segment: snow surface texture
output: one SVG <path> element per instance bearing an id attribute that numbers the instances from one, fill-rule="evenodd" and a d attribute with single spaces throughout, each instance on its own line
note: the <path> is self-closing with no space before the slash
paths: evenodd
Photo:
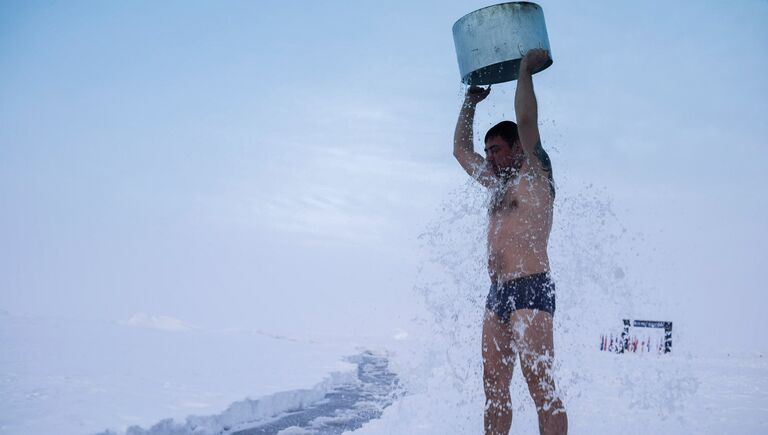
<path id="1" fill-rule="evenodd" d="M 221 414 L 206 416 L 188 416 L 184 422 L 177 422 L 172 419 L 165 419 L 146 430 L 138 426 L 133 426 L 128 428 L 125 435 L 179 435 L 188 434 L 207 435 L 232 433 L 233 428 L 246 422 L 262 421 L 273 418 L 287 411 L 305 408 L 323 399 L 328 393 L 342 385 L 348 385 L 357 381 L 353 373 L 334 373 L 324 381 L 310 389 L 303 389 L 276 393 L 256 400 L 247 399 L 233 403 Z M 98 435 L 114 435 L 115 431 L 105 431 Z"/>
<path id="2" fill-rule="evenodd" d="M 354 364 L 342 360 L 343 356 L 356 353 L 354 346 L 283 337 L 252 330 L 205 330 L 166 316 L 138 314 L 123 322 L 96 321 L 79 318 L 27 318 L 5 313 L 0 318 L 0 434 L 17 435 L 47 434 L 81 435 L 110 430 L 120 433 L 132 426 L 148 427 L 164 418 L 183 422 L 188 415 L 221 414 L 222 425 L 243 421 L 240 416 L 266 416 L 322 399 L 325 393 L 356 378 Z M 247 397 L 263 398 L 259 400 L 242 400 Z"/>
<path id="3" fill-rule="evenodd" d="M 146 429 L 136 426 L 128 428 L 125 435 L 212 435 L 216 434 L 247 435 L 303 434 L 330 435 L 361 427 L 363 423 L 381 415 L 382 410 L 391 404 L 397 392 L 397 380 L 394 374 L 388 371 L 386 358 L 367 352 L 346 359 L 358 365 L 356 373 L 334 373 L 327 379 L 313 388 L 281 392 L 255 400 L 248 399 L 231 404 L 223 413 L 209 416 L 188 416 L 184 422 L 176 422 L 172 419 L 166 419 Z M 98 435 L 114 435 L 114 431 L 106 431 Z"/>

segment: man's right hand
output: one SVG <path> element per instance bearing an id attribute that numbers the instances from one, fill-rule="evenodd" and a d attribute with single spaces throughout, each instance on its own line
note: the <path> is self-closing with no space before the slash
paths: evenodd
<path id="1" fill-rule="evenodd" d="M 472 85 L 467 90 L 465 97 L 464 105 L 469 105 L 473 106 L 484 100 L 489 94 L 491 89 L 490 84 L 487 88 L 483 88 L 478 86 Z"/>
<path id="2" fill-rule="evenodd" d="M 540 70 L 549 62 L 551 62 L 551 56 L 548 50 L 544 49 L 530 49 L 521 60 L 520 70 L 532 74 L 536 71 Z"/>

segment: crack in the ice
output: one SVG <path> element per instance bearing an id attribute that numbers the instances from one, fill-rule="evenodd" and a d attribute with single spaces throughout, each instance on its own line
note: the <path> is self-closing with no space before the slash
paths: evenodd
<path id="1" fill-rule="evenodd" d="M 401 392 L 397 376 L 388 369 L 388 362 L 385 357 L 366 352 L 348 359 L 357 365 L 358 383 L 340 386 L 327 393 L 323 400 L 302 409 L 293 411 L 267 423 L 260 423 L 256 425 L 241 426 L 225 433 L 229 435 L 275 435 L 279 433 L 292 434 L 337 435 L 343 432 L 358 429 L 365 423 L 379 417 Z"/>

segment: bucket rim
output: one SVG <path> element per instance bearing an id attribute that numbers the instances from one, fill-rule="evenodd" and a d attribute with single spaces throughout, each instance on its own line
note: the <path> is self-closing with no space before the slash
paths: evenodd
<path id="1" fill-rule="evenodd" d="M 459 24 L 461 22 L 471 15 L 472 15 L 483 10 L 500 6 L 513 4 L 520 5 L 531 5 L 537 8 L 542 11 L 544 10 L 540 5 L 534 2 L 526 1 L 515 1 L 511 2 L 505 2 L 487 6 L 478 9 L 470 12 L 464 15 L 460 18 L 453 24 L 452 29 L 455 33 L 456 28 Z"/>

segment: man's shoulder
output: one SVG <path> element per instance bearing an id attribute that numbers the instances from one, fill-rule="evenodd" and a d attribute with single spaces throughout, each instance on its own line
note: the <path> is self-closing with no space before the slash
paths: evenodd
<path id="1" fill-rule="evenodd" d="M 535 166 L 542 172 L 547 181 L 552 198 L 554 199 L 555 195 L 555 185 L 553 175 L 553 170 L 551 160 L 548 154 L 543 147 L 540 140 L 536 144 L 534 151 L 534 157 L 538 163 Z"/>
<path id="2" fill-rule="evenodd" d="M 534 148 L 534 157 L 542 170 L 551 173 L 552 171 L 552 165 L 551 160 L 548 154 L 544 149 L 540 139 L 536 144 Z"/>
<path id="3" fill-rule="evenodd" d="M 551 170 L 548 171 L 536 165 L 531 165 L 520 178 L 519 185 L 516 191 L 526 191 L 535 196 L 549 196 L 552 201 L 555 196 L 554 183 Z"/>

